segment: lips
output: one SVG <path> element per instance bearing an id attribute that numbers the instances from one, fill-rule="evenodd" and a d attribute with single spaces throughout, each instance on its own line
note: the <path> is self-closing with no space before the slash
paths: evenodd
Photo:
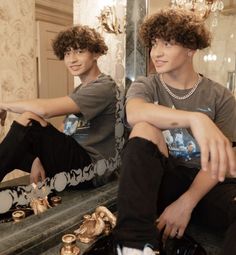
<path id="1" fill-rule="evenodd" d="M 158 60 L 154 61 L 155 68 L 156 67 L 161 67 L 166 63 L 168 62 L 166 61 L 161 60 Z"/>
<path id="2" fill-rule="evenodd" d="M 76 65 L 74 66 L 70 66 L 70 69 L 74 71 L 76 71 L 80 69 L 81 67 L 81 65 Z"/>

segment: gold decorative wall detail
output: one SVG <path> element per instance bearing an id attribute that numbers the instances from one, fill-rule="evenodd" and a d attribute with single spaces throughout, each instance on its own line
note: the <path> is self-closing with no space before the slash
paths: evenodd
<path id="1" fill-rule="evenodd" d="M 99 21 L 100 25 L 99 28 L 108 33 L 121 34 L 124 28 L 123 29 L 124 24 L 124 21 L 119 20 L 116 14 L 116 10 L 114 6 L 104 6 L 104 7 L 101 11 L 99 16 L 97 17 Z"/>

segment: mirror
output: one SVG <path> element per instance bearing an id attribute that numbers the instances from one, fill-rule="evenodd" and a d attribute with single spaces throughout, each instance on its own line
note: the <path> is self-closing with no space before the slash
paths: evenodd
<path id="1" fill-rule="evenodd" d="M 63 172 L 56 174 L 52 179 L 47 179 L 45 183 L 38 185 L 37 194 L 42 197 L 48 194 L 53 190 L 59 192 L 63 190 L 68 186 L 74 186 L 86 180 L 90 180 L 93 178 L 95 183 L 99 186 L 103 182 L 103 178 L 108 178 L 108 174 L 115 171 L 118 167 L 120 163 L 120 151 L 123 145 L 123 125 L 122 121 L 123 107 L 123 95 L 122 90 L 117 90 L 116 120 L 115 133 L 116 155 L 113 157 L 106 160 L 104 159 L 98 161 L 94 164 L 91 164 L 87 167 L 83 169 L 74 169 L 67 173 Z M 4 213 L 10 209 L 13 204 L 15 206 L 28 204 L 30 197 L 32 197 L 35 191 L 32 185 L 18 185 L 0 191 L 0 213 Z M 114 70 L 116 71 L 114 75 L 117 80 L 117 85 L 122 84 L 122 81 L 124 73 L 122 60 L 123 56 L 123 39 L 124 35 L 109 34 L 109 41 L 114 37 L 116 40 L 116 44 L 117 48 L 115 48 L 116 53 L 115 55 L 109 54 L 118 61 L 112 61 L 107 65 L 111 66 L 111 62 L 116 64 Z M 55 59 L 49 54 L 49 60 L 46 67 L 50 68 Z M 50 39 L 56 30 L 54 27 L 50 26 L 48 36 Z M 53 76 L 57 75 L 60 78 L 61 73 L 59 68 Z M 31 11 L 33 9 L 32 5 L 27 5 L 27 8 L 31 7 Z M 45 43 L 47 51 L 49 48 L 47 42 Z M 123 9 L 121 9 L 120 14 L 124 15 Z M 49 76 L 47 83 L 52 81 Z M 67 3 L 67 1 L 59 0 L 60 3 L 64 2 Z M 50 1 L 44 1 L 49 5 Z M 24 33 L 20 34 L 24 39 Z M 57 93 L 58 89 L 54 89 L 55 93 Z M 20 5 L 19 8 L 23 8 L 25 7 Z M 19 5 L 19 0 L 15 2 Z M 42 21 L 43 25 L 47 22 Z M 51 6 L 46 6 L 50 9 L 51 9 Z M 33 30 L 34 25 L 30 27 Z M 7 4 L 6 9 L 10 6 Z M 23 13 L 19 12 L 20 16 Z M 42 45 L 39 45 L 40 50 Z M 55 15 L 54 11 L 52 15 Z M 53 67 L 50 71 L 53 71 Z M 26 13 L 28 16 L 29 12 Z M 60 96 L 56 94 L 55 96 Z M 39 65 L 40 61 L 38 61 Z M 64 66 L 63 61 L 62 64 Z"/>

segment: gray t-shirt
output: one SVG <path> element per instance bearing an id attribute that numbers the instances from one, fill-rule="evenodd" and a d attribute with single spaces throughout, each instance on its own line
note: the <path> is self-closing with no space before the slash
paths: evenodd
<path id="1" fill-rule="evenodd" d="M 98 78 L 98 79 L 86 85 L 80 84 L 70 96 L 79 107 L 80 109 L 80 113 L 75 115 L 71 113 L 66 119 L 64 125 L 64 133 L 73 137 L 89 154 L 93 162 L 103 158 L 113 157 L 115 154 L 115 116 L 117 99 L 116 98 L 116 89 L 117 85 L 111 77 L 102 73 Z"/>
<path id="2" fill-rule="evenodd" d="M 236 139 L 236 102 L 234 96 L 223 86 L 205 77 L 203 77 L 195 92 L 188 98 L 184 100 L 179 100 L 174 98 L 169 95 L 161 83 L 157 74 L 155 74 L 148 77 L 139 77 L 131 86 L 127 94 L 127 101 L 133 98 L 141 98 L 150 103 L 157 104 L 181 110 L 197 112 L 201 112 L 209 116 L 230 141 L 235 143 Z M 163 130 L 163 134 L 169 150 L 170 154 L 177 159 L 177 161 L 180 165 L 184 165 L 188 167 L 193 167 L 200 168 L 200 149 L 190 130 L 185 128 L 172 128 L 174 129 Z M 184 96 L 192 89 L 182 90 L 169 87 L 173 93 L 179 96 Z"/>

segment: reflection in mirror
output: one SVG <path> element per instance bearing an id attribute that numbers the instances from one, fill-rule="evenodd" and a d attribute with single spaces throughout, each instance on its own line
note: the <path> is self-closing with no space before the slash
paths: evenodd
<path id="1" fill-rule="evenodd" d="M 224 9 L 216 15 L 215 13 L 210 13 L 209 17 L 207 18 L 206 22 L 212 32 L 213 39 L 210 47 L 204 50 L 200 51 L 195 54 L 194 60 L 194 64 L 197 70 L 204 75 L 214 80 L 227 87 L 235 94 L 235 85 L 236 57 L 236 53 L 235 49 L 236 41 L 236 0 L 223 0 Z M 161 1 L 149 0 L 149 6 L 148 10 L 149 14 L 153 13 L 159 8 L 166 7 L 170 5 L 171 1 L 159 0 Z M 153 70 L 151 65 L 149 66 L 150 70 Z"/>
<path id="2" fill-rule="evenodd" d="M 116 91 L 116 97 L 117 103 L 115 107 L 115 112 L 116 122 L 114 127 L 115 131 L 115 137 L 114 141 L 116 148 L 116 152 L 114 156 L 107 159 L 101 159 L 89 165 L 83 169 L 74 169 L 69 172 L 61 172 L 57 174 L 53 177 L 51 179 L 47 178 L 44 183 L 39 183 L 37 190 L 37 196 L 44 197 L 54 190 L 58 192 L 62 191 L 68 186 L 75 186 L 82 182 L 88 181 L 94 179 L 94 183 L 98 186 L 103 183 L 105 179 L 109 178 L 110 174 L 116 170 L 119 165 L 119 159 L 120 151 L 123 145 L 123 126 L 122 122 L 123 100 L 123 94 L 118 88 Z M 0 207 L 0 213 L 4 213 L 11 208 L 11 206 L 23 205 L 28 204 L 30 199 L 35 191 L 32 185 L 22 185 L 6 189 L 6 188 L 0 192 L 0 201 L 4 201 Z"/>

